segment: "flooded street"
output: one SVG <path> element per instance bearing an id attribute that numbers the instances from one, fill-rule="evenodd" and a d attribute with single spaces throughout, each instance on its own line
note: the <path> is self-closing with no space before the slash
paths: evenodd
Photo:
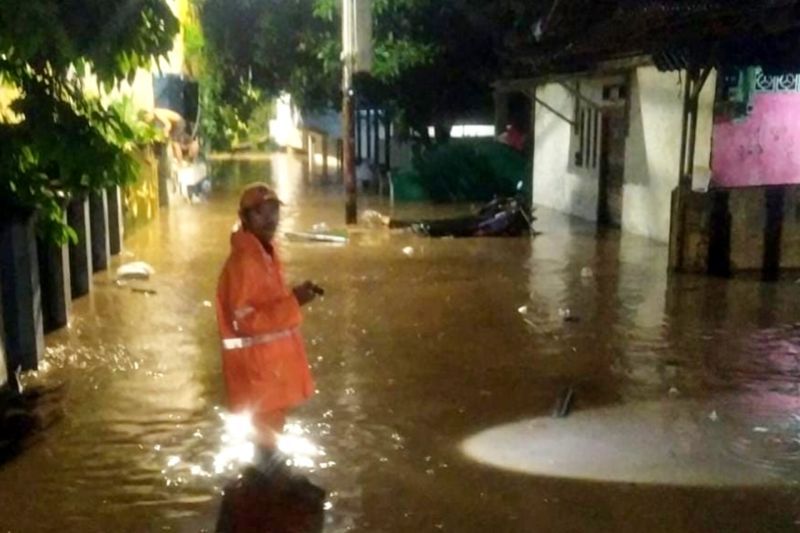
<path id="1" fill-rule="evenodd" d="M 772 284 L 666 275 L 667 247 L 638 237 L 611 232 L 598 236 L 591 225 L 541 210 L 535 239 L 430 239 L 363 226 L 353 230 L 346 246 L 282 241 L 283 257 L 291 280 L 313 279 L 326 288 L 326 297 L 307 308 L 303 330 L 319 393 L 289 419 L 299 469 L 328 491 L 324 531 L 407 532 L 411 531 L 498 532 L 567 531 L 788 531 L 800 528 L 800 286 L 794 278 Z M 253 179 L 270 179 L 285 203 L 282 230 L 307 231 L 322 221 L 334 229 L 343 227 L 344 201 L 336 191 L 302 186 L 301 162 L 277 155 L 270 160 L 215 162 L 215 192 L 206 204 L 174 206 L 128 237 L 110 272 L 96 275 L 94 293 L 75 302 L 70 327 L 49 336 L 41 381 L 67 384 L 63 419 L 26 452 L 0 468 L 0 531 L 214 531 L 224 487 L 234 478 L 247 454 L 235 421 L 226 419 L 213 300 L 217 276 L 228 252 L 239 187 Z M 145 260 L 157 271 L 151 279 L 117 286 L 112 273 L 122 262 Z M 436 216 L 464 211 L 456 207 L 400 206 L 398 216 Z M 551 417 L 560 392 L 572 387 L 572 411 L 564 418 Z M 360 207 L 387 211 L 387 206 L 365 199 Z"/>

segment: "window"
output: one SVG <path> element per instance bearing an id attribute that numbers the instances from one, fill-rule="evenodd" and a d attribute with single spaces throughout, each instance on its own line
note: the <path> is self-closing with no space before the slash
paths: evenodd
<path id="1" fill-rule="evenodd" d="M 599 146 L 600 136 L 599 132 L 600 122 L 600 111 L 594 108 L 583 105 L 579 105 L 576 115 L 576 127 L 573 132 L 577 138 L 577 149 L 574 155 L 574 165 L 580 168 L 592 170 L 597 168 L 599 160 Z"/>

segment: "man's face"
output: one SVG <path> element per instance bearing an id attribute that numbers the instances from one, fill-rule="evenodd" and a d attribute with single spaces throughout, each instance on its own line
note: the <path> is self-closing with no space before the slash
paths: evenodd
<path id="1" fill-rule="evenodd" d="M 269 244 L 272 240 L 276 232 L 279 223 L 280 215 L 280 204 L 272 200 L 268 200 L 255 207 L 248 210 L 243 214 L 242 220 L 244 229 L 256 235 L 262 243 Z"/>

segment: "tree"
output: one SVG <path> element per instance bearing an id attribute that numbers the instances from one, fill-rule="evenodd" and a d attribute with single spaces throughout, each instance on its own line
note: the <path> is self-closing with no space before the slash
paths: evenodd
<path id="1" fill-rule="evenodd" d="M 41 229 L 61 243 L 74 234 L 63 222 L 63 204 L 66 199 L 111 186 L 129 183 L 136 179 L 136 163 L 131 155 L 136 143 L 150 139 L 151 132 L 132 123 L 123 105 L 106 105 L 85 91 L 84 73 L 91 71 L 105 90 L 109 91 L 125 80 L 132 80 L 138 68 L 149 69 L 153 61 L 171 51 L 179 23 L 163 0 L 5 0 L 0 16 L 0 83 L 19 92 L 11 105 L 12 117 L 0 123 L 0 206 L 4 213 L 21 209 L 38 211 Z"/>
<path id="2" fill-rule="evenodd" d="M 200 77 L 204 115 L 203 130 L 216 147 L 226 147 L 233 138 L 243 133 L 242 128 L 264 100 L 272 99 L 283 92 L 289 92 L 303 108 L 323 108 L 337 99 L 340 78 L 336 27 L 331 18 L 317 12 L 314 3 L 308 0 L 192 0 L 199 14 L 202 48 L 197 54 L 202 57 L 203 72 Z"/>
<path id="3" fill-rule="evenodd" d="M 378 0 L 375 5 L 376 13 L 376 61 L 374 75 L 383 87 L 378 96 L 398 110 L 404 123 L 424 141 L 428 142 L 428 126 L 434 125 L 440 140 L 447 140 L 451 126 L 457 119 L 486 115 L 491 107 L 491 84 L 497 76 L 499 65 L 498 46 L 500 34 L 494 24 L 495 10 L 487 9 L 492 3 L 473 0 Z"/>
<path id="4" fill-rule="evenodd" d="M 362 95 L 397 111 L 400 119 L 423 138 L 427 138 L 428 125 L 435 124 L 443 131 L 458 118 L 487 112 L 491 105 L 491 84 L 498 72 L 504 22 L 501 15 L 510 11 L 494 9 L 491 2 L 476 0 L 374 0 L 374 76 L 362 88 Z M 340 99 L 341 69 L 340 56 L 341 44 L 339 1 L 333 0 L 202 0 L 200 6 L 208 51 L 219 73 L 220 96 L 225 103 L 244 103 L 241 93 L 243 87 L 255 87 L 268 98 L 288 91 L 302 108 L 338 107 Z"/>

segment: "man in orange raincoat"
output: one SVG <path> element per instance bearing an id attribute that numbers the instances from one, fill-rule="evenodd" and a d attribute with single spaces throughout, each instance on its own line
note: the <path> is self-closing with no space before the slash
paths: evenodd
<path id="1" fill-rule="evenodd" d="M 258 446 L 267 451 L 275 449 L 275 437 L 282 432 L 287 410 L 300 404 L 311 396 L 315 389 L 299 329 L 302 319 L 300 307 L 324 292 L 310 280 L 290 290 L 285 283 L 283 269 L 273 241 L 279 221 L 281 203 L 274 191 L 265 184 L 257 183 L 246 187 L 241 196 L 239 213 L 241 225 L 231 236 L 231 251 L 219 279 L 217 294 L 217 319 L 223 346 L 222 364 L 229 407 L 232 411 L 250 413 L 256 430 Z"/>

